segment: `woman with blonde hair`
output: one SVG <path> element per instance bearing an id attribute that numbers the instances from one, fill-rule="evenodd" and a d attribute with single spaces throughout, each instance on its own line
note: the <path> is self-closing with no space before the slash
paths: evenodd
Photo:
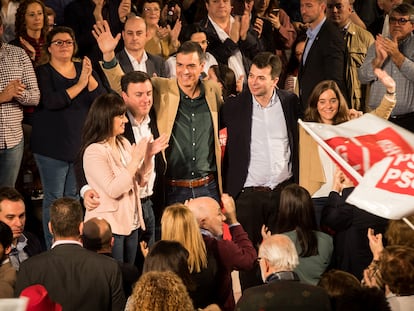
<path id="1" fill-rule="evenodd" d="M 188 260 L 189 269 L 193 280 L 197 288 L 189 293 L 195 308 L 203 308 L 211 304 L 217 303 L 217 296 L 216 291 L 217 287 L 216 280 L 218 272 L 218 266 L 214 255 L 207 250 L 195 217 L 188 207 L 183 204 L 178 203 L 169 206 L 165 209 L 161 221 L 161 240 L 174 240 L 180 242 L 186 249 L 189 253 Z"/>
<path id="2" fill-rule="evenodd" d="M 125 310 L 128 311 L 193 311 L 194 309 L 186 288 L 181 279 L 174 273 L 170 271 L 153 271 L 143 274 L 136 284 L 132 294 L 128 300 Z"/>

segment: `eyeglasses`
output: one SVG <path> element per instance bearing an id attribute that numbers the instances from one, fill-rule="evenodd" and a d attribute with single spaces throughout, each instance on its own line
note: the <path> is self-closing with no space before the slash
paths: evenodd
<path id="1" fill-rule="evenodd" d="M 160 9 L 158 8 L 149 8 L 147 7 L 143 9 L 145 12 L 155 12 L 155 13 L 160 11 Z"/>
<path id="2" fill-rule="evenodd" d="M 64 45 L 68 46 L 72 46 L 74 43 L 74 41 L 70 40 L 55 40 L 50 43 L 59 47 L 63 47 Z"/>
<path id="3" fill-rule="evenodd" d="M 402 26 L 406 24 L 406 23 L 410 21 L 410 19 L 402 18 L 389 17 L 389 23 L 392 24 L 397 24 L 398 22 L 398 25 Z"/>
<path id="4" fill-rule="evenodd" d="M 339 3 L 334 3 L 336 4 L 329 4 L 328 3 L 327 8 L 331 10 L 335 7 L 337 10 L 341 10 L 343 8 L 343 4 Z"/>

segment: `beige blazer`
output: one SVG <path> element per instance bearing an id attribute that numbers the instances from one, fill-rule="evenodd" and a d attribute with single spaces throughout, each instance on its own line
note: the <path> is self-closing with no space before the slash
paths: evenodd
<path id="1" fill-rule="evenodd" d="M 139 197 L 139 187 L 138 180 L 144 174 L 132 176 L 125 167 L 117 155 L 112 150 L 111 146 L 107 142 L 89 144 L 84 153 L 83 160 L 84 171 L 87 181 L 90 186 L 100 194 L 100 204 L 97 208 L 90 210 L 87 209 L 85 215 L 85 221 L 95 217 L 101 217 L 107 220 L 110 224 L 114 234 L 123 235 L 129 235 L 133 228 L 134 215 L 138 211 L 138 225 L 145 231 L 145 226 L 142 213 L 141 204 Z M 131 146 L 128 140 L 123 138 L 122 142 L 125 150 L 124 154 L 127 164 L 131 159 Z"/>
<path id="2" fill-rule="evenodd" d="M 312 196 L 326 181 L 323 166 L 323 164 L 320 159 L 318 149 L 318 145 L 312 137 L 299 125 L 299 184 L 303 187 L 308 190 Z M 374 110 L 369 112 L 387 120 L 396 104 L 396 100 L 385 94 L 380 105 Z"/>
<path id="3" fill-rule="evenodd" d="M 178 109 L 180 99 L 179 90 L 176 79 L 169 79 L 156 77 L 151 79 L 154 90 L 154 96 L 153 103 L 156 114 L 158 130 L 160 134 L 165 133 L 169 136 L 171 135 Z M 218 116 L 220 108 L 223 102 L 221 90 L 218 84 L 212 81 L 204 80 L 203 83 L 205 90 L 205 96 L 211 115 L 213 125 L 215 146 L 215 154 L 217 170 L 217 176 L 220 193 L 222 193 L 221 156 L 221 150 L 219 140 L 219 131 Z M 124 74 L 119 64 L 113 68 L 109 69 L 102 68 L 110 84 L 111 88 L 120 94 L 122 93 L 120 82 L 121 78 Z M 168 165 L 166 161 L 165 150 L 162 153 L 166 166 Z"/>

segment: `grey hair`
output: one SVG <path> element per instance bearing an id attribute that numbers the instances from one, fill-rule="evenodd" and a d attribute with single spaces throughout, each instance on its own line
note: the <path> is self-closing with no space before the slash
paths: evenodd
<path id="1" fill-rule="evenodd" d="M 294 244 L 291 239 L 287 236 L 282 234 L 275 234 L 263 240 L 263 241 L 259 248 L 259 257 L 264 258 L 268 261 L 270 266 L 276 268 L 280 271 L 292 271 L 299 263 L 298 255 Z"/>

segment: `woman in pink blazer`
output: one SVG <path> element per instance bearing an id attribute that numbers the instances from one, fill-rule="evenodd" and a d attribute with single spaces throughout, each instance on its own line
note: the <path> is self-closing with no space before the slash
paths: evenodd
<path id="1" fill-rule="evenodd" d="M 114 237 L 113 256 L 117 260 L 134 264 L 138 243 L 138 232 L 145 229 L 139 195 L 139 187 L 145 185 L 150 174 L 153 169 L 151 162 L 153 147 L 148 139 L 143 139 L 136 145 L 132 145 L 123 136 L 125 125 L 128 121 L 126 117 L 126 107 L 121 97 L 115 94 L 106 94 L 98 97 L 91 107 L 84 126 L 83 137 L 83 167 L 89 186 L 99 193 L 100 205 L 94 209 L 86 209 L 85 221 L 93 217 L 100 217 L 105 219 L 110 223 Z"/>

